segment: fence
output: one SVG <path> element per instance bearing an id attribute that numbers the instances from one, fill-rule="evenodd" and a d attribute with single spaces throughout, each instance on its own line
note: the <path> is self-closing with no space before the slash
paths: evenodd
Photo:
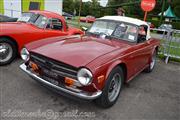
<path id="1" fill-rule="evenodd" d="M 165 56 L 165 62 L 168 63 L 169 59 L 169 58 L 173 58 L 178 59 L 180 60 L 180 30 L 164 30 L 156 29 L 152 29 L 153 33 L 161 33 L 159 34 L 153 34 L 153 37 L 160 39 L 161 42 L 160 53 L 158 53 L 162 55 Z"/>

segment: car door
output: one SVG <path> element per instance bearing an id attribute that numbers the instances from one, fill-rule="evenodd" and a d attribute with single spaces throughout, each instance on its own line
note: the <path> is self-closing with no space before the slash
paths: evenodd
<path id="1" fill-rule="evenodd" d="M 131 46 L 132 47 L 128 50 L 128 54 L 125 59 L 127 65 L 128 73 L 129 71 L 128 78 L 128 79 L 132 80 L 130 79 L 132 78 L 138 73 L 144 69 L 144 67 L 148 64 L 150 53 L 151 55 L 151 50 L 150 50 L 151 48 L 149 46 L 149 42 L 147 41 L 143 41 L 145 42 L 135 44 Z"/>
<path id="2" fill-rule="evenodd" d="M 141 71 L 148 65 L 150 56 L 152 51 L 152 45 L 150 44 L 150 40 L 147 40 L 146 34 L 147 35 L 147 31 L 146 31 L 142 33 L 146 33 L 143 35 L 139 35 L 140 30 L 139 29 L 138 27 L 137 37 L 137 40 L 135 44 L 131 45 L 131 48 L 129 49 L 129 53 L 126 59 L 128 67 L 127 70 L 128 68 L 129 74 L 128 79 L 132 78 L 138 73 Z"/>
<path id="3" fill-rule="evenodd" d="M 135 58 L 134 60 L 136 65 L 135 72 L 138 72 L 142 70 L 142 68 L 143 70 L 145 66 L 148 65 L 149 59 L 150 54 L 151 56 L 151 50 L 152 52 L 150 44 L 148 40 L 145 41 L 141 42 L 142 43 L 137 43 L 134 47 L 135 52 L 134 53 Z"/>
<path id="4" fill-rule="evenodd" d="M 144 26 L 140 26 L 138 31 L 137 44 L 133 46 L 134 48 L 134 55 L 133 53 L 134 59 L 134 64 L 136 64 L 135 71 L 134 69 L 135 73 L 136 73 L 142 70 L 147 66 L 149 62 L 149 58 L 151 54 L 152 49 L 152 45 L 151 47 L 149 40 L 147 40 L 147 31 L 148 27 L 143 25 Z"/>

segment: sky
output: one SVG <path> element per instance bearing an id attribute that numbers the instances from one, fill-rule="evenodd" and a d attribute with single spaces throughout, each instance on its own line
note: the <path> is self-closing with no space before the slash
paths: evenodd
<path id="1" fill-rule="evenodd" d="M 106 6 L 106 5 L 108 1 L 109 0 L 101 0 L 100 2 L 101 6 Z M 83 2 L 92 1 L 90 0 L 83 0 Z"/>

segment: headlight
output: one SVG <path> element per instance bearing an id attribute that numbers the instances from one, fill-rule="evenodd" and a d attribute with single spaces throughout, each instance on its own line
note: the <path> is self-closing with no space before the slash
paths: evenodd
<path id="1" fill-rule="evenodd" d="M 93 77 L 91 72 L 87 69 L 85 68 L 83 68 L 79 70 L 77 76 L 78 79 L 81 84 L 87 86 L 85 85 L 89 85 L 92 81 L 92 77 Z"/>
<path id="2" fill-rule="evenodd" d="M 27 49 L 25 48 L 24 47 L 21 51 L 21 58 L 26 62 L 29 60 L 30 56 L 30 55 Z"/>

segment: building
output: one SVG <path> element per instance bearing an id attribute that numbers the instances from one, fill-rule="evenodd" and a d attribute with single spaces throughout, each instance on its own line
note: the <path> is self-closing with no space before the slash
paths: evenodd
<path id="1" fill-rule="evenodd" d="M 0 0 L 0 14 L 1 14 L 12 17 L 20 17 L 21 13 L 26 11 L 33 10 L 46 10 L 58 13 L 58 14 L 62 14 L 62 8 L 63 0 Z"/>

